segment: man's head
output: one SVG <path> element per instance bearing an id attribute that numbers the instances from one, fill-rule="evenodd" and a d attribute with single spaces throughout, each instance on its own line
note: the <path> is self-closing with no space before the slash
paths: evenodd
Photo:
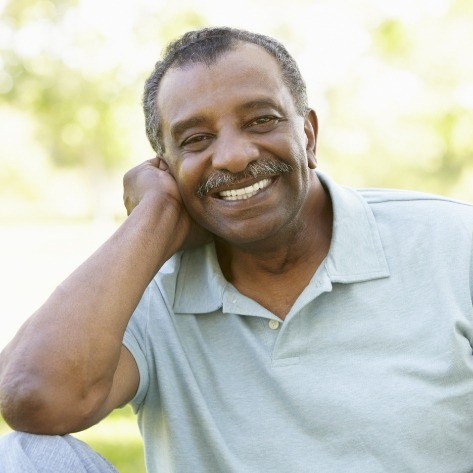
<path id="1" fill-rule="evenodd" d="M 188 213 L 195 221 L 215 235 L 232 244 L 252 245 L 272 237 L 289 233 L 285 229 L 300 227 L 302 214 L 310 215 L 305 205 L 316 181 L 315 168 L 315 148 L 317 132 L 317 119 L 313 110 L 303 111 L 296 106 L 292 89 L 284 79 L 279 60 L 264 48 L 251 42 L 237 41 L 234 46 L 222 52 L 210 62 L 196 61 L 170 66 L 160 80 L 154 107 L 160 118 L 160 135 L 163 151 L 160 157 L 167 163 Z"/>
<path id="2" fill-rule="evenodd" d="M 146 82 L 143 101 L 145 116 L 147 136 L 154 150 L 160 155 L 164 153 L 164 146 L 161 138 L 161 126 L 157 101 L 158 90 L 163 77 L 170 68 L 176 68 L 184 67 L 190 64 L 203 63 L 210 66 L 225 53 L 233 49 L 242 42 L 255 44 L 263 48 L 276 59 L 280 67 L 282 78 L 292 95 L 297 112 L 303 117 L 308 107 L 305 83 L 295 61 L 290 55 L 282 44 L 270 37 L 242 30 L 225 27 L 219 27 L 187 32 L 182 37 L 168 45 L 162 60 L 157 62 L 153 72 Z"/>

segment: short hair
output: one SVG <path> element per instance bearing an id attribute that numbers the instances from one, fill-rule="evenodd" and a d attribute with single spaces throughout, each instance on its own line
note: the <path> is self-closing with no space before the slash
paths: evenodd
<path id="1" fill-rule="evenodd" d="M 147 136 L 155 152 L 162 155 L 165 151 L 161 133 L 161 126 L 157 103 L 157 98 L 160 82 L 167 71 L 173 67 L 183 67 L 189 64 L 198 63 L 213 64 L 225 53 L 235 48 L 239 42 L 253 43 L 263 48 L 276 59 L 280 66 L 283 80 L 292 95 L 297 113 L 304 116 L 308 108 L 306 86 L 296 62 L 283 45 L 273 38 L 263 35 L 243 30 L 227 27 L 213 27 L 188 32 L 168 45 L 161 60 L 157 62 L 152 73 L 146 81 L 144 90 L 143 103 Z"/>

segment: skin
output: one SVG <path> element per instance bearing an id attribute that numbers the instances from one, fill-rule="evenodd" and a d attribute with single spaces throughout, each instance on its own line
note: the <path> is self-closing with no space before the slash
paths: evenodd
<path id="1" fill-rule="evenodd" d="M 61 434 L 82 430 L 97 422 L 115 408 L 131 400 L 138 386 L 139 376 L 134 359 L 121 342 L 127 324 L 146 287 L 160 267 L 177 251 L 215 241 L 219 262 L 225 276 L 241 292 L 259 302 L 283 319 L 327 253 L 331 240 L 332 213 L 330 201 L 314 171 L 317 124 L 315 113 L 311 110 L 303 117 L 297 114 L 289 91 L 282 81 L 278 64 L 267 52 L 257 46 L 244 43 L 224 55 L 209 67 L 201 64 L 169 70 L 163 79 L 157 98 L 166 152 L 164 156 L 147 161 L 128 172 L 124 179 L 124 200 L 129 216 L 117 231 L 86 261 L 63 282 L 36 313 L 32 315 L 0 356 L 0 407 L 3 416 L 13 429 L 44 434 Z M 202 197 L 196 195 L 199 185 L 215 172 L 239 173 L 263 158 L 291 165 L 291 172 L 240 179 L 235 183 L 218 187 Z M 270 185 L 246 200 L 229 201 L 221 198 L 218 192 L 246 187 L 263 178 L 270 178 Z"/>

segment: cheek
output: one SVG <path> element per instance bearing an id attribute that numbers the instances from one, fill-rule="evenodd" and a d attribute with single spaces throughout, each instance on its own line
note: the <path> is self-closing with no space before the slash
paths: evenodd
<path id="1" fill-rule="evenodd" d="M 293 166 L 300 161 L 305 159 L 305 134 L 300 132 L 296 127 L 292 127 L 285 130 L 285 131 L 273 136 L 271 142 L 268 143 L 268 149 L 273 154 L 280 157 L 280 159 L 292 161 Z"/>
<path id="2" fill-rule="evenodd" d="M 182 193 L 195 193 L 199 183 L 202 179 L 203 174 L 204 170 L 203 171 L 202 163 L 196 159 L 188 158 L 180 161 L 179 165 L 175 167 L 175 172 L 174 176 Z"/>
<path id="3" fill-rule="evenodd" d="M 195 219 L 197 213 L 201 212 L 202 208 L 202 199 L 197 196 L 197 191 L 204 177 L 204 175 L 198 166 L 192 165 L 188 163 L 183 163 L 179 168 L 175 177 L 181 197 L 186 208 L 191 216 Z"/>

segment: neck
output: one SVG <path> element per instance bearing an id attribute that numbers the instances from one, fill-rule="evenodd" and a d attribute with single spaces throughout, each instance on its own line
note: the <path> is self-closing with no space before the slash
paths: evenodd
<path id="1" fill-rule="evenodd" d="M 327 192 L 317 178 L 312 184 L 307 199 L 294 221 L 269 238 L 243 246 L 237 246 L 221 240 L 215 241 L 220 266 L 225 277 L 231 283 L 242 293 L 256 300 L 283 318 L 299 294 L 306 286 L 328 252 L 331 240 L 333 219 L 331 202 Z M 279 297 L 285 299 L 278 308 L 268 307 L 269 303 L 263 303 L 258 295 L 263 292 L 271 296 L 272 301 Z"/>

